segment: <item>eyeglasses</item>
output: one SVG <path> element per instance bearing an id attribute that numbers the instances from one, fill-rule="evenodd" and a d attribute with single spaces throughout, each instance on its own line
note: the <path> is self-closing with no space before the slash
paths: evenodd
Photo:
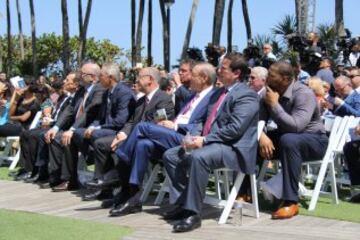
<path id="1" fill-rule="evenodd" d="M 360 75 L 349 75 L 350 80 L 351 79 L 357 77 L 359 77 Z"/>
<path id="2" fill-rule="evenodd" d="M 81 77 L 88 76 L 94 76 L 94 74 L 88 73 L 80 72 Z"/>

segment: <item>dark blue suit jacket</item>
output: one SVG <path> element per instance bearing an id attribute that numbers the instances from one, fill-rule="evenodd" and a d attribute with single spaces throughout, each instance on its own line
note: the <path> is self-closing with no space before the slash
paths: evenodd
<path id="1" fill-rule="evenodd" d="M 187 88 L 183 85 L 176 90 L 174 94 L 175 94 L 175 114 L 177 115 L 180 111 L 186 104 L 187 100 L 193 96 L 194 92 L 193 92 Z"/>
<path id="2" fill-rule="evenodd" d="M 356 117 L 360 117 L 360 93 L 355 90 L 354 90 L 352 94 L 346 97 L 344 101 L 344 104 L 340 106 L 336 109 L 334 113 L 338 116 L 350 116 L 352 115 Z"/>
<path id="3" fill-rule="evenodd" d="M 259 102 L 257 93 L 249 88 L 247 85 L 241 82 L 236 84 L 227 95 L 219 109 L 213 123 L 212 124 L 210 132 L 206 137 L 205 144 L 220 143 L 232 146 L 238 155 L 238 159 L 241 171 L 248 174 L 255 172 L 257 149 L 257 128 L 259 116 Z M 221 89 L 213 95 L 208 111 L 208 115 L 209 115 L 213 106 L 223 91 Z M 225 165 L 227 161 L 234 161 L 231 159 L 225 159 Z M 233 165 L 230 162 L 229 165 Z"/>
<path id="4" fill-rule="evenodd" d="M 95 121 L 90 126 L 101 126 L 102 129 L 111 129 L 117 131 L 121 129 L 128 120 L 133 113 L 135 108 L 136 101 L 132 91 L 129 87 L 122 83 L 118 83 L 115 87 L 112 93 L 111 97 L 110 104 L 108 104 L 108 97 L 112 90 L 107 90 L 103 95 L 102 102 L 99 115 Z"/>
<path id="5" fill-rule="evenodd" d="M 184 134 L 184 135 L 188 132 L 192 133 L 191 134 L 198 129 L 199 125 L 203 125 L 201 124 L 206 121 L 207 113 L 207 108 L 209 104 L 210 100 L 212 96 L 216 91 L 218 89 L 214 88 L 210 91 L 210 92 L 206 94 L 202 100 L 201 100 L 192 113 L 188 124 L 178 124 L 178 132 Z M 190 98 L 189 98 L 183 107 L 185 107 L 189 101 L 191 101 L 195 94 Z"/>

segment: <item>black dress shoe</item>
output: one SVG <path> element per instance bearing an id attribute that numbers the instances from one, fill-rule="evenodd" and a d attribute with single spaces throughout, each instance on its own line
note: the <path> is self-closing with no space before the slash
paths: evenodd
<path id="1" fill-rule="evenodd" d="M 355 203 L 360 203 L 360 193 L 358 194 L 357 194 L 351 197 L 350 202 Z"/>
<path id="2" fill-rule="evenodd" d="M 176 208 L 168 212 L 166 212 L 162 215 L 164 220 L 177 220 L 184 219 L 188 215 L 186 210 L 183 209 L 179 207 Z"/>
<path id="3" fill-rule="evenodd" d="M 87 188 L 98 189 L 103 189 L 110 188 L 119 184 L 120 183 L 119 180 L 115 179 L 111 179 L 113 180 L 95 180 L 85 183 L 85 184 Z"/>
<path id="4" fill-rule="evenodd" d="M 27 179 L 31 177 L 31 173 L 30 172 L 26 172 L 20 175 L 15 177 L 14 180 L 17 181 L 22 181 Z"/>
<path id="5" fill-rule="evenodd" d="M 97 191 L 87 194 L 85 194 L 82 198 L 83 201 L 91 201 L 98 200 L 109 199 L 113 198 L 112 191 L 110 190 L 97 190 Z"/>
<path id="6" fill-rule="evenodd" d="M 142 205 L 143 204 L 139 203 L 134 204 L 129 201 L 122 205 L 123 204 L 121 204 L 114 207 L 110 210 L 109 215 L 111 217 L 119 216 L 124 215 L 137 213 L 142 211 Z"/>
<path id="7" fill-rule="evenodd" d="M 27 183 L 33 183 L 37 181 L 39 177 L 39 174 L 35 174 L 35 175 L 30 177 L 26 179 L 24 179 L 24 182 Z"/>
<path id="8" fill-rule="evenodd" d="M 197 214 L 193 215 L 192 215 L 184 219 L 175 225 L 174 224 L 173 231 L 176 232 L 186 232 L 191 231 L 197 228 L 201 227 L 201 217 Z"/>
<path id="9" fill-rule="evenodd" d="M 101 204 L 101 208 L 108 209 L 106 208 L 110 208 L 114 206 L 115 202 L 114 198 L 110 199 L 107 199 L 103 200 Z"/>

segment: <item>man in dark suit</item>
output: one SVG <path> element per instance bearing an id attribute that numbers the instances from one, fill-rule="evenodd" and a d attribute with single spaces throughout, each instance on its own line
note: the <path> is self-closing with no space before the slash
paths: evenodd
<path id="1" fill-rule="evenodd" d="M 191 73 L 193 67 L 194 67 L 195 63 L 193 60 L 189 59 L 182 61 L 180 65 L 178 74 L 176 73 L 173 74 L 174 80 L 177 85 L 177 89 L 174 94 L 175 96 L 175 114 L 178 114 L 183 107 L 185 106 L 186 102 L 193 93 L 190 89 Z"/>
<path id="2" fill-rule="evenodd" d="M 207 186 L 209 173 L 211 170 L 224 167 L 250 174 L 255 172 L 257 143 L 257 130 L 259 103 L 257 94 L 241 81 L 245 78 L 248 70 L 246 61 L 240 54 L 232 53 L 225 56 L 221 67 L 219 70 L 219 78 L 225 86 L 216 92 L 209 104 L 207 119 L 203 127 L 201 136 L 193 136 L 192 142 L 184 145 L 186 149 L 193 149 L 192 153 L 186 153 L 182 147 L 177 147 L 167 150 L 163 156 L 164 164 L 172 184 L 170 191 L 171 199 L 171 203 L 177 206 L 175 209 L 165 214 L 164 218 L 168 220 L 181 220 L 174 225 L 173 230 L 176 232 L 183 232 L 190 231 L 201 226 L 201 213 L 202 203 L 205 197 L 205 191 Z"/>
<path id="3" fill-rule="evenodd" d="M 157 69 L 148 67 L 140 70 L 137 80 L 138 85 L 140 90 L 145 93 L 145 96 L 141 97 L 136 103 L 134 114 L 124 126 L 117 134 L 116 137 L 110 136 L 97 139 L 93 145 L 95 154 L 95 165 L 96 171 L 101 175 L 97 175 L 97 178 L 87 184 L 88 187 L 93 188 L 103 188 L 110 183 L 118 182 L 118 174 L 114 167 L 114 162 L 110 155 L 130 134 L 136 124 L 142 121 L 147 122 L 156 122 L 156 114 L 157 110 L 164 109 L 168 118 L 171 119 L 174 117 L 174 105 L 170 96 L 159 89 L 160 74 Z M 123 195 L 128 195 L 128 189 L 123 188 Z M 126 170 L 127 166 L 117 168 Z M 128 179 L 125 181 L 121 181 L 127 185 Z M 85 197 L 85 198 L 90 200 L 92 196 L 89 196 L 89 198 Z M 121 177 L 124 174 L 120 174 Z"/>
<path id="4" fill-rule="evenodd" d="M 202 63 L 195 66 L 192 71 L 192 76 L 190 82 L 190 88 L 195 93 L 189 100 L 177 116 L 174 121 L 166 120 L 162 121 L 157 124 L 142 122 L 137 124 L 127 139 L 115 152 L 119 157 L 120 161 L 123 161 L 128 170 L 122 172 L 129 174 L 121 177 L 128 180 L 128 184 L 130 188 L 140 189 L 146 172 L 149 160 L 154 159 L 160 159 L 165 151 L 181 144 L 186 133 L 190 132 L 194 129 L 206 119 L 207 108 L 210 99 L 214 91 L 213 86 L 216 80 L 216 72 L 213 66 L 207 63 Z M 111 212 L 111 216 L 127 214 L 132 211 L 134 200 L 132 202 L 119 207 Z M 137 207 L 142 203 L 136 203 Z"/>
<path id="5" fill-rule="evenodd" d="M 135 107 L 135 98 L 131 89 L 123 83 L 120 83 L 120 71 L 118 65 L 114 64 L 106 64 L 102 66 L 100 74 L 100 82 L 103 87 L 107 89 L 103 96 L 102 104 L 99 115 L 97 117 L 87 128 L 79 128 L 75 130 L 73 139 L 72 148 L 73 157 L 67 161 L 70 162 L 77 162 L 78 148 L 82 153 L 86 157 L 89 149 L 89 145 L 94 146 L 94 143 L 97 139 L 108 136 L 115 137 L 116 133 L 124 126 L 132 114 Z M 95 173 L 97 179 L 100 174 Z M 74 163 L 69 164 L 73 165 Z"/>
<path id="6" fill-rule="evenodd" d="M 79 86 L 80 78 L 74 73 L 69 73 L 64 81 L 59 80 L 58 82 L 54 82 L 52 86 L 55 90 L 57 85 L 60 96 L 55 106 L 52 110 L 51 118 L 43 117 L 41 127 L 35 129 L 24 131 L 20 136 L 20 143 L 21 149 L 19 163 L 20 166 L 25 168 L 26 171 L 32 173 L 32 176 L 28 174 L 29 178 L 24 178 L 28 182 L 39 181 L 43 181 L 47 179 L 47 164 L 42 162 L 37 161 L 39 154 L 44 151 L 47 153 L 47 146 L 42 139 L 44 134 L 48 130 L 52 123 L 56 122 L 58 118 L 63 112 L 65 108 L 69 105 L 73 94 L 75 93 Z"/>
<path id="7" fill-rule="evenodd" d="M 69 147 L 75 130 L 79 128 L 86 127 L 96 118 L 100 110 L 103 95 L 105 90 L 98 81 L 100 71 L 100 67 L 94 63 L 86 63 L 81 68 L 80 74 L 81 76 L 81 83 L 83 87 L 82 91 L 78 93 L 74 96 L 74 101 L 67 110 L 59 119 L 54 127 L 46 133 L 46 138 L 48 143 L 52 143 L 49 146 L 49 162 L 50 184 L 52 185 L 53 191 L 61 191 L 75 189 L 77 188 L 77 174 L 76 170 L 77 162 L 67 162 L 66 160 L 71 158 L 71 152 Z M 68 129 L 63 127 L 68 125 L 70 125 L 70 129 L 64 132 L 58 130 L 62 129 Z"/>

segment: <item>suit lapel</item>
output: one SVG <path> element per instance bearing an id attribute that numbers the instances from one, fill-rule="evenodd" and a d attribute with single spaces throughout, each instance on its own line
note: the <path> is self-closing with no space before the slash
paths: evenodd
<path id="1" fill-rule="evenodd" d="M 160 93 L 161 93 L 159 89 L 158 89 L 153 96 L 150 101 L 145 107 L 145 112 L 149 110 L 149 109 L 153 109 L 156 105 L 158 101 L 158 97 Z"/>

